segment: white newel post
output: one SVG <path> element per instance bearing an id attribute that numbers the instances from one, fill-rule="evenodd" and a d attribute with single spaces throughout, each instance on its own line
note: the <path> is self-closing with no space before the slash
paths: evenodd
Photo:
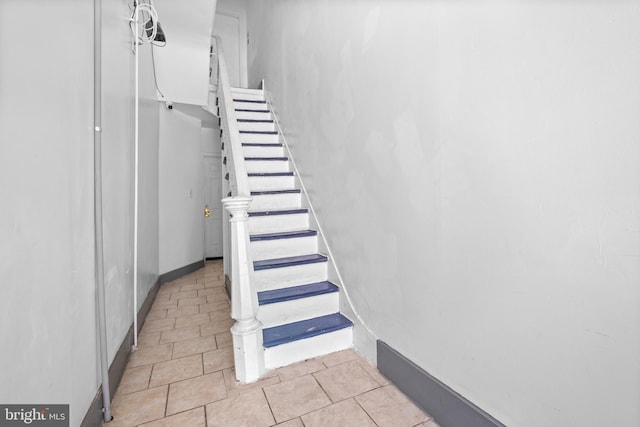
<path id="1" fill-rule="evenodd" d="M 231 215 L 230 221 L 231 265 L 231 317 L 237 321 L 230 329 L 233 339 L 236 379 L 241 382 L 252 382 L 258 380 L 264 372 L 264 354 L 262 334 L 262 325 L 256 318 L 258 307 L 257 293 L 254 287 L 253 274 L 253 269 L 249 255 L 248 209 L 252 198 L 240 196 L 236 197 L 228 197 L 222 200 L 225 208 Z"/>

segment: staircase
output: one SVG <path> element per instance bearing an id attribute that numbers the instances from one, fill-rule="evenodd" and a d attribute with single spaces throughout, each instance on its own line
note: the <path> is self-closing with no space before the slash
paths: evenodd
<path id="1" fill-rule="evenodd" d="M 253 260 L 255 286 L 258 292 L 258 319 L 262 324 L 265 369 L 272 369 L 321 355 L 351 347 L 353 323 L 339 312 L 340 288 L 328 280 L 328 257 L 318 252 L 318 233 L 310 228 L 309 210 L 303 206 L 303 195 L 296 185 L 296 179 L 282 142 L 275 127 L 271 113 L 261 90 L 232 88 L 233 100 L 252 200 L 249 210 L 250 253 Z"/>

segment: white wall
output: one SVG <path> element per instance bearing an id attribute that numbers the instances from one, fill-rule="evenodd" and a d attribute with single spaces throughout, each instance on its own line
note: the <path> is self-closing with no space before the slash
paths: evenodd
<path id="1" fill-rule="evenodd" d="M 177 2 L 173 0 L 155 0 L 154 4 L 158 13 L 158 19 L 166 36 L 166 46 L 155 48 L 156 68 L 159 88 L 164 96 L 164 100 L 205 106 L 207 102 L 209 78 L 209 55 L 214 12 L 216 7 L 216 0 L 184 0 Z"/>
<path id="2" fill-rule="evenodd" d="M 458 1 L 344 1 L 308 2 L 249 1 L 249 87 L 265 78 L 345 281 L 360 313 L 377 336 L 510 427 L 595 425 L 605 419 L 608 425 L 640 425 L 640 290 L 638 213 L 640 209 L 640 43 L 638 2 Z"/>
<path id="3" fill-rule="evenodd" d="M 134 167 L 134 88 L 135 58 L 131 50 L 131 37 L 126 16 L 130 11 L 126 0 L 119 0 L 116 4 L 103 8 L 103 192 L 105 259 L 105 278 L 109 351 L 109 361 L 113 358 L 133 321 Z M 158 277 L 158 126 L 158 103 L 155 99 L 155 86 L 152 74 L 150 45 L 140 47 L 139 72 L 140 91 L 139 134 L 139 195 L 138 280 L 138 310 Z"/>
<path id="4" fill-rule="evenodd" d="M 0 2 L 0 50 L 2 54 L 0 78 L 0 196 L 3 206 L 0 210 L 0 272 L 0 335 L 2 342 L 0 381 L 0 400 L 4 403 L 70 403 L 72 420 L 78 422 L 80 414 L 97 391 L 94 307 L 92 196 L 92 36 L 91 6 L 68 0 L 55 3 L 41 2 L 38 14 L 33 13 L 31 2 Z M 24 31 L 25 15 L 39 32 Z M 45 47 L 41 35 L 48 34 Z"/>
<path id="5" fill-rule="evenodd" d="M 0 94 L 0 237 L 0 336 L 3 343 L 0 358 L 0 403 L 68 403 L 71 411 L 70 425 L 79 425 L 99 387 L 98 343 L 95 317 L 93 213 L 93 3 L 67 0 L 56 1 L 0 2 Z M 128 42 L 127 5 L 125 1 L 103 3 L 104 13 L 104 146 L 105 270 L 107 274 L 107 308 L 109 360 L 113 357 L 132 321 L 131 261 L 131 151 L 132 65 Z M 141 169 L 141 187 L 145 197 L 140 209 L 147 214 L 141 232 L 145 240 L 141 247 L 141 296 L 157 278 L 157 164 L 154 158 L 154 135 L 157 131 L 157 106 L 146 102 L 140 114 L 148 123 L 142 127 L 142 152 L 147 156 Z"/>
<path id="6" fill-rule="evenodd" d="M 204 256 L 204 223 L 203 210 L 204 173 L 202 160 L 201 121 L 176 109 L 171 110 L 160 108 L 159 194 L 159 272 L 163 274 L 202 260 Z"/>
<path id="7" fill-rule="evenodd" d="M 246 0 L 218 0 L 213 27 L 213 34 L 221 38 L 231 86 L 236 87 L 247 87 L 248 83 L 247 60 L 247 4 Z M 214 79 L 218 77 L 212 75 Z"/>

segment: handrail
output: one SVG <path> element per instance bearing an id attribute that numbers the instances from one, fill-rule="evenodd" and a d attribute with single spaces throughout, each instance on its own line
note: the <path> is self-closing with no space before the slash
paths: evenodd
<path id="1" fill-rule="evenodd" d="M 218 84 L 217 91 L 219 103 L 218 106 L 220 110 L 219 116 L 221 120 L 221 129 L 226 137 L 227 144 L 225 144 L 224 150 L 227 155 L 227 164 L 230 171 L 230 183 L 232 196 L 250 196 L 248 177 L 245 165 L 243 159 L 242 149 L 233 100 L 226 64 L 223 52 L 222 42 L 219 36 L 214 36 L 216 40 L 218 59 Z"/>

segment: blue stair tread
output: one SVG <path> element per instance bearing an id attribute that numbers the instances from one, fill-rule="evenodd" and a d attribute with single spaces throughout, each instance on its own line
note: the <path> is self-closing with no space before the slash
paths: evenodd
<path id="1" fill-rule="evenodd" d="M 282 190 L 273 190 L 257 191 L 253 191 L 252 190 L 251 195 L 266 195 L 285 194 L 296 194 L 301 192 L 301 190 L 299 189 L 284 189 Z"/>
<path id="2" fill-rule="evenodd" d="M 242 134 L 255 134 L 272 135 L 276 135 L 279 133 L 276 131 L 264 131 L 244 130 L 240 130 L 239 133 Z"/>
<path id="3" fill-rule="evenodd" d="M 244 102 L 253 103 L 266 104 L 266 101 L 264 100 L 258 100 L 240 99 L 235 99 L 234 97 L 233 101 L 236 102 Z"/>
<path id="4" fill-rule="evenodd" d="M 235 109 L 236 112 L 246 112 L 263 113 L 268 113 L 271 111 L 267 110 L 262 110 L 244 109 Z"/>
<path id="5" fill-rule="evenodd" d="M 318 254 L 309 254 L 311 255 L 306 255 L 290 257 L 270 259 L 264 260 L 254 261 L 254 270 L 257 271 L 276 268 L 280 268 L 301 265 L 308 264 L 326 262 L 328 257 Z"/>
<path id="6" fill-rule="evenodd" d="M 314 283 L 308 284 L 273 290 L 258 292 L 258 300 L 260 305 L 265 305 L 315 296 L 336 292 L 340 289 L 334 284 L 328 281 Z"/>
<path id="7" fill-rule="evenodd" d="M 265 119 L 237 119 L 238 122 L 249 123 L 271 123 L 275 122 L 273 120 Z"/>
<path id="8" fill-rule="evenodd" d="M 312 230 L 297 230 L 295 231 L 289 231 L 273 233 L 268 233 L 252 235 L 250 237 L 250 241 L 263 241 L 284 239 L 289 238 L 305 237 L 316 236 L 318 231 Z"/>
<path id="9" fill-rule="evenodd" d="M 292 172 L 262 172 L 260 173 L 248 173 L 249 178 L 250 177 L 265 177 L 284 176 L 292 176 L 295 174 Z"/>
<path id="10" fill-rule="evenodd" d="M 284 145 L 281 143 L 243 143 L 240 145 L 244 146 L 259 147 L 281 147 Z"/>
<path id="11" fill-rule="evenodd" d="M 295 214 L 308 213 L 308 209 L 304 208 L 300 209 L 277 210 L 265 211 L 260 211 L 248 212 L 248 217 L 257 216 L 263 216 L 278 215 Z"/>
<path id="12" fill-rule="evenodd" d="M 286 157 L 246 157 L 243 159 L 247 160 L 252 161 L 286 161 L 289 159 Z"/>
<path id="13" fill-rule="evenodd" d="M 268 348 L 283 344 L 324 334 L 353 326 L 351 321 L 339 313 L 336 313 L 319 317 L 263 329 L 263 347 Z"/>

